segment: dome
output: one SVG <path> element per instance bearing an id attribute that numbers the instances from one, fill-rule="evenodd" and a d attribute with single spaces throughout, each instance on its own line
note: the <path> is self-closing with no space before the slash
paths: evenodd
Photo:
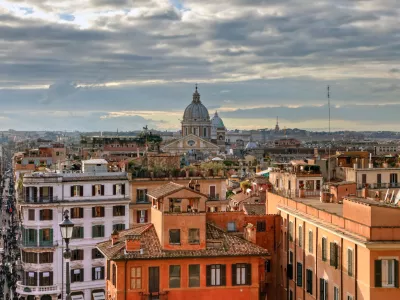
<path id="1" fill-rule="evenodd" d="M 183 121 L 208 121 L 210 120 L 209 113 L 206 107 L 201 103 L 200 99 L 200 95 L 197 90 L 197 86 L 196 89 L 194 93 L 193 94 L 193 100 L 191 104 L 185 109 L 183 117 Z"/>
<path id="2" fill-rule="evenodd" d="M 224 124 L 222 120 L 218 115 L 218 114 L 216 110 L 214 117 L 211 119 L 211 123 L 212 127 L 217 128 L 225 127 Z"/>

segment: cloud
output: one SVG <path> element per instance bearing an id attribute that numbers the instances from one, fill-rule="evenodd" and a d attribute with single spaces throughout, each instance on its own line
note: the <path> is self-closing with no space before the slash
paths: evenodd
<path id="1" fill-rule="evenodd" d="M 48 104 L 55 101 L 65 100 L 68 97 L 79 91 L 80 89 L 77 84 L 72 82 L 64 81 L 65 82 L 52 83 L 54 84 L 50 85 L 44 96 L 40 101 L 40 103 L 44 104 Z"/>

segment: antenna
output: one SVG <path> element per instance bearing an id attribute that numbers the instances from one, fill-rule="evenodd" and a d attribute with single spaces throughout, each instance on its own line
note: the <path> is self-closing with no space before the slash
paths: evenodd
<path id="1" fill-rule="evenodd" d="M 330 87 L 328 84 L 327 89 L 328 107 L 328 135 L 329 139 L 328 150 L 328 182 L 330 182 L 331 175 L 330 172 L 330 166 L 331 160 L 330 162 L 331 145 L 330 141 L 331 127 L 331 120 L 330 103 Z"/>

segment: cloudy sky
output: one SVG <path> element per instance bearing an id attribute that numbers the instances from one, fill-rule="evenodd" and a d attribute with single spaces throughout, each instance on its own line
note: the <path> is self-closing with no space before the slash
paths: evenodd
<path id="1" fill-rule="evenodd" d="M 195 83 L 198 83 L 202 101 L 212 114 L 217 109 L 229 129 L 270 128 L 275 126 L 275 119 L 278 114 L 281 126 L 320 130 L 327 130 L 326 86 L 331 85 L 332 128 L 343 130 L 398 130 L 400 122 L 400 6 L 397 0 L 124 0 L 0 0 L 0 129 L 47 130 L 134 130 L 146 125 L 161 129 L 177 129 L 185 107 L 190 103 Z"/>

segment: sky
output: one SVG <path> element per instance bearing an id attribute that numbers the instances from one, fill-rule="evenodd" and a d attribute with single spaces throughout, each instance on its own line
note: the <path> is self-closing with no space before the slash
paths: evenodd
<path id="1" fill-rule="evenodd" d="M 162 130 L 178 130 L 185 107 L 191 102 L 195 84 L 198 83 L 202 102 L 209 110 L 211 117 L 217 109 L 228 129 L 274 128 L 278 115 L 281 128 L 299 128 L 319 131 L 328 129 L 327 85 L 330 85 L 332 130 L 398 130 L 400 123 L 400 6 L 398 0 L 104 0 L 0 0 L 0 130 L 113 130 L 127 131 L 140 129 L 144 126 Z"/>

